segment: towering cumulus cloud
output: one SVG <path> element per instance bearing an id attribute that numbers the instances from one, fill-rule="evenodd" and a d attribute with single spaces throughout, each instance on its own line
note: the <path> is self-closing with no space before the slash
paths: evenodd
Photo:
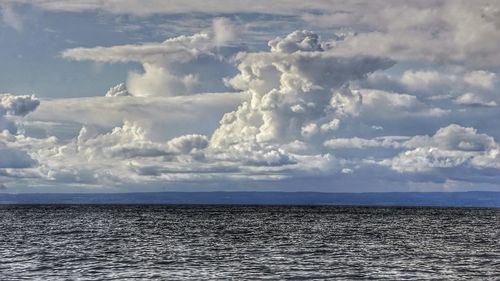
<path id="1" fill-rule="evenodd" d="M 209 137 L 197 134 L 181 136 L 166 142 L 153 141 L 150 137 L 152 132 L 132 120 L 104 135 L 91 128 L 83 128 L 75 140 L 56 149 L 48 148 L 33 154 L 42 165 L 41 170 L 49 180 L 70 181 L 92 184 L 103 182 L 134 182 L 175 180 L 218 179 L 268 180 L 293 177 L 297 175 L 313 173 L 340 172 L 341 168 L 336 159 L 323 145 L 324 141 L 330 138 L 344 121 L 358 115 L 362 102 L 361 93 L 351 90 L 350 82 L 362 79 L 369 73 L 390 67 L 394 62 L 382 58 L 364 57 L 337 57 L 329 45 L 321 42 L 318 35 L 308 31 L 297 31 L 283 38 L 277 38 L 269 42 L 271 52 L 241 53 L 234 59 L 240 62 L 237 68 L 240 73 L 223 81 L 220 75 L 218 83 L 242 91 L 247 98 L 235 111 L 226 113 L 220 122 L 220 127 Z M 183 63 L 182 69 L 191 69 L 194 57 L 214 58 L 209 50 L 200 51 L 209 38 L 202 34 L 175 38 L 153 46 L 123 46 L 100 49 L 74 49 L 64 54 L 76 59 L 112 60 L 139 60 L 158 65 L 158 59 L 163 66 Z M 127 95 L 127 90 L 122 84 L 108 91 L 108 97 Z M 137 86 L 130 89 L 132 94 L 148 90 L 149 86 Z M 129 87 L 135 82 L 133 75 L 128 80 Z M 203 73 L 205 68 L 192 68 Z M 80 163 L 87 163 L 84 169 Z"/>
<path id="2" fill-rule="evenodd" d="M 277 38 L 269 42 L 271 52 L 252 53 L 244 55 L 238 67 L 240 74 L 225 82 L 229 85 L 249 93 L 250 99 L 242 104 L 236 111 L 228 113 L 222 119 L 220 128 L 216 130 L 211 139 L 211 146 L 215 148 L 232 148 L 240 146 L 257 147 L 287 146 L 291 148 L 298 145 L 309 150 L 321 149 L 320 143 L 334 132 L 344 119 L 357 115 L 361 102 L 360 94 L 351 90 L 349 82 L 364 78 L 368 73 L 391 66 L 392 62 L 384 59 L 367 57 L 339 57 L 320 42 L 317 34 L 307 31 L 297 31 L 284 38 Z"/>

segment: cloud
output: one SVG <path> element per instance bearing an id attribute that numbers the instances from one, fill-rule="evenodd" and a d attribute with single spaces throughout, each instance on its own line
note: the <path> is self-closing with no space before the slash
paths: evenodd
<path id="1" fill-rule="evenodd" d="M 367 139 L 355 137 L 353 138 L 336 138 L 328 140 L 324 143 L 325 146 L 332 149 L 356 148 L 359 149 L 370 147 L 383 148 L 381 147 L 393 148 L 397 148 L 401 147 L 401 143 L 391 138 L 385 137 L 381 137 L 373 139 Z"/>
<path id="2" fill-rule="evenodd" d="M 17 13 L 15 7 L 15 6 L 8 2 L 3 2 L 1 3 L 0 4 L 0 16 L 3 22 L 7 25 L 19 32 L 23 30 L 23 20 L 22 16 Z"/>
<path id="3" fill-rule="evenodd" d="M 461 105 L 472 106 L 479 106 L 494 107 L 498 105 L 495 101 L 491 101 L 485 100 L 485 98 L 479 95 L 472 93 L 466 93 L 454 99 L 454 102 Z"/>
<path id="4" fill-rule="evenodd" d="M 476 129 L 468 127 L 464 127 L 454 124 L 448 126 L 440 129 L 431 137 L 424 136 L 424 137 L 417 136 L 408 141 L 406 145 L 413 147 L 430 146 L 448 150 L 478 151 L 485 151 L 494 148 L 496 144 L 493 138 L 485 134 L 478 134 Z"/>
<path id="5" fill-rule="evenodd" d="M 404 145 L 413 149 L 405 151 L 400 154 L 392 160 L 384 160 L 384 164 L 390 165 L 395 170 L 401 172 L 428 172 L 438 168 L 444 169 L 463 168 L 479 169 L 486 168 L 493 168 L 498 169 L 500 166 L 500 148 L 493 138 L 485 134 L 480 134 L 473 128 L 461 126 L 454 124 L 448 126 L 440 129 L 432 136 L 416 136 L 407 141 Z"/>
<path id="6" fill-rule="evenodd" d="M 228 147 L 236 143 L 284 144 L 298 140 L 309 142 L 319 132 L 318 128 L 326 127 L 333 122 L 340 122 L 347 116 L 356 115 L 361 96 L 349 89 L 349 81 L 361 79 L 368 73 L 391 66 L 392 62 L 384 59 L 365 57 L 337 57 L 329 52 L 324 52 L 319 48 L 318 35 L 305 31 L 293 33 L 285 38 L 277 38 L 270 41 L 271 52 L 250 53 L 243 56 L 238 67 L 240 74 L 227 81 L 229 85 L 249 93 L 252 97 L 235 111 L 226 114 L 221 122 L 221 127 L 214 132 L 210 144 L 215 147 Z"/>
<path id="7" fill-rule="evenodd" d="M 107 186 L 199 186 L 242 188 L 272 187 L 287 190 L 303 190 L 308 187 L 326 190 L 384 190 L 388 185 L 394 190 L 428 185 L 427 189 L 462 185 L 470 189 L 499 188 L 498 140 L 500 136 L 497 126 L 500 82 L 498 78 L 500 29 L 499 4 L 493 0 L 463 1 L 459 0 L 401 1 L 363 0 L 359 1 L 325 0 L 312 1 L 216 0 L 208 5 L 203 1 L 149 1 L 147 5 L 138 0 L 108 1 L 86 0 L 1 0 L 1 20 L 10 28 L 21 30 L 32 12 L 38 15 L 72 17 L 75 13 L 100 19 L 137 39 L 127 44 L 104 47 L 89 47 L 96 42 L 80 41 L 83 47 L 64 50 L 61 56 L 67 60 L 120 64 L 116 67 L 143 66 L 140 71 L 132 71 L 102 97 L 46 99 L 41 103 L 32 96 L 0 95 L 0 180 L 10 186 L 89 186 L 103 188 Z M 176 34 L 162 42 L 144 42 L 160 34 Z"/>
<path id="8" fill-rule="evenodd" d="M 369 14 L 363 9 L 361 19 L 370 25 L 371 30 L 358 32 L 338 45 L 337 51 L 346 54 L 360 54 L 389 57 L 398 60 L 423 60 L 436 63 L 443 63 L 462 64 L 472 66 L 494 66 L 500 64 L 500 57 L 497 52 L 498 48 L 494 43 L 500 39 L 500 29 L 497 22 L 494 18 L 499 14 L 498 3 L 490 0 L 472 2 L 468 1 L 437 1 L 423 5 L 412 5 L 418 2 L 413 2 L 409 5 L 383 5 L 375 3 L 380 9 L 376 15 Z"/>
<path id="9" fill-rule="evenodd" d="M 262 14 L 275 17 L 281 27 L 292 18 L 295 25 L 330 33 L 337 32 L 343 40 L 334 44 L 338 55 L 365 55 L 390 58 L 401 61 L 422 61 L 440 64 L 444 63 L 457 64 L 478 67 L 498 66 L 500 62 L 497 42 L 500 38 L 500 25 L 497 19 L 500 15 L 498 2 L 494 0 L 479 0 L 474 2 L 463 0 L 430 0 L 423 4 L 419 1 L 398 1 L 364 0 L 355 2 L 338 0 L 321 0 L 308 3 L 296 0 L 283 0 L 270 2 L 263 0 L 243 0 L 236 3 L 230 0 L 218 0 L 208 5 L 199 0 L 183 1 L 149 1 L 147 6 L 138 0 L 112 1 L 78 0 L 72 1 L 54 0 L 8 0 L 7 4 L 18 4 L 31 5 L 43 10 L 59 12 L 99 12 L 104 14 L 140 16 L 144 18 L 160 15 L 207 15 L 216 17 L 243 14 Z M 226 36 L 235 33 L 226 28 L 226 32 L 216 32 L 220 41 L 222 35 Z M 220 30 L 221 26 L 230 27 L 220 20 L 214 23 L 214 29 Z M 261 17 L 252 17 L 248 21 L 258 25 Z"/>
<path id="10" fill-rule="evenodd" d="M 135 182 L 242 179 L 247 180 L 276 180 L 299 175 L 327 173 L 333 171 L 340 172 L 341 165 L 334 156 L 317 151 L 313 153 L 314 145 L 339 127 L 342 120 L 358 114 L 361 98 L 359 93 L 352 92 L 349 86 L 350 81 L 362 79 L 370 72 L 391 66 L 393 62 L 384 59 L 365 57 L 348 58 L 336 56 L 319 48 L 303 48 L 292 51 L 292 38 L 299 40 L 295 43 L 302 46 L 307 42 L 319 40 L 319 36 L 311 32 L 304 32 L 271 41 L 278 46 L 283 40 L 288 46 L 284 52 L 276 48 L 268 52 L 242 54 L 238 57 L 240 74 L 226 81 L 227 85 L 243 90 L 243 94 L 204 94 L 187 97 L 163 98 L 140 98 L 134 97 L 79 99 L 48 101 L 31 117 L 35 120 L 56 122 L 69 121 L 68 117 L 72 114 L 75 122 L 111 124 L 109 118 L 132 118 L 106 132 L 102 128 L 86 126 L 81 129 L 77 136 L 68 142 L 40 142 L 40 146 L 30 151 L 30 155 L 39 163 L 36 169 L 43 180 L 49 182 L 71 182 L 88 185 L 121 184 Z M 170 138 L 160 134 L 147 123 L 148 119 L 160 120 L 163 127 L 166 123 L 160 116 L 166 112 L 166 105 L 190 118 L 205 118 L 200 124 L 206 127 L 206 112 L 193 114 L 183 106 L 198 110 L 202 108 L 192 105 L 197 102 L 227 102 L 233 95 L 233 108 L 240 102 L 242 97 L 246 99 L 236 111 L 228 113 L 223 117 L 219 127 L 211 137 L 195 132 Z M 169 112 L 175 124 L 182 120 L 182 116 Z M 111 89 L 112 93 L 126 91 L 121 85 Z M 82 107 L 88 105 L 88 115 L 82 119 Z M 299 146 L 290 144 L 305 144 L 305 150 L 297 154 Z M 15 138 L 14 142 L 20 147 L 24 147 L 20 138 Z M 134 105 L 140 105 L 138 113 L 134 113 Z M 105 118 L 97 112 L 110 112 Z M 118 108 L 123 108 L 124 113 L 116 113 Z M 173 40 L 191 40 L 178 38 Z"/>
<path id="11" fill-rule="evenodd" d="M 59 184 L 68 183 L 76 183 L 84 185 L 113 185 L 165 181 L 175 181 L 217 178 L 223 164 L 205 164 L 203 151 L 207 146 L 208 138 L 201 135 L 185 135 L 165 142 L 161 141 L 153 141 L 148 138 L 148 130 L 136 123 L 127 121 L 122 126 L 113 128 L 110 132 L 100 134 L 91 128 L 83 127 L 76 138 L 67 143 L 43 147 L 32 151 L 32 156 L 40 162 L 37 168 L 40 174 L 40 180 Z M 225 177 L 230 177 L 231 174 L 223 175 Z M 229 172 L 235 170 L 230 168 Z"/>
<path id="12" fill-rule="evenodd" d="M 233 42 L 238 39 L 238 28 L 232 21 L 227 18 L 220 17 L 214 19 L 212 23 L 212 27 L 214 40 L 217 46 L 224 46 L 229 44 Z"/>
<path id="13" fill-rule="evenodd" d="M 11 119 L 17 116 L 24 116 L 33 111 L 39 106 L 40 102 L 36 97 L 27 95 L 21 96 L 17 96 L 10 94 L 0 94 L 0 131 L 7 130 L 11 132 L 17 131 L 17 127 L 15 123 Z"/>
<path id="14" fill-rule="evenodd" d="M 23 116 L 33 111 L 37 108 L 40 103 L 38 99 L 33 96 L 17 96 L 9 94 L 0 94 L 0 114 L 5 115 L 10 115 Z"/>
<path id="15" fill-rule="evenodd" d="M 208 138 L 203 135 L 192 134 L 190 135 L 186 135 L 170 140 L 168 143 L 170 150 L 179 153 L 188 154 L 196 151 L 205 149 L 208 145 Z"/>
<path id="16" fill-rule="evenodd" d="M 10 168 L 13 169 L 19 169 L 28 168 L 34 166 L 36 163 L 25 151 L 21 151 L 16 149 L 5 147 L 7 146 L 0 141 L 0 156 L 1 154 L 0 163 L 0 169 Z"/>
<path id="17" fill-rule="evenodd" d="M 12 0 L 8 2 L 32 4 L 48 11 L 58 11 L 81 12 L 100 10 L 108 13 L 119 14 L 125 14 L 143 16 L 162 14 L 197 13 L 222 14 L 237 13 L 292 14 L 302 10 L 315 9 L 331 9 L 330 5 L 338 1 L 318 1 L 311 3 L 304 3 L 300 1 L 275 1 L 272 3 L 262 0 L 243 0 L 237 3 L 226 0 L 218 0 L 210 5 L 201 0 L 193 0 L 188 2 L 180 0 L 175 0 L 167 2 L 157 0 L 151 1 L 148 5 L 144 5 L 140 0 L 114 1 L 78 0 L 70 2 L 62 0 L 37 0 L 33 1 L 21 0 Z M 337 2 L 340 6 L 340 1 Z"/>
<path id="18" fill-rule="evenodd" d="M 0 173 L 2 169 L 22 169 L 34 166 L 37 163 L 28 155 L 26 151 L 20 150 L 15 147 L 10 147 L 8 142 L 3 139 L 10 139 L 3 137 L 9 136 L 13 133 L 17 133 L 18 129 L 16 123 L 10 120 L 11 117 L 22 117 L 35 110 L 40 104 L 39 100 L 33 96 L 17 96 L 9 94 L 0 94 Z M 9 175 L 8 171 L 1 174 Z"/>
<path id="19" fill-rule="evenodd" d="M 94 127 L 101 133 L 122 125 L 124 119 L 131 120 L 146 128 L 149 133 L 148 137 L 154 140 L 167 140 L 185 134 L 202 134 L 209 135 L 218 127 L 219 121 L 224 113 L 234 109 L 245 98 L 243 94 L 237 93 L 206 93 L 198 95 L 169 97 L 143 97 L 123 96 L 115 98 L 103 97 L 77 98 L 68 98 L 48 100 L 44 100 L 36 111 L 26 117 L 28 122 L 36 122 L 35 129 L 44 131 L 44 135 L 55 135 L 59 138 L 64 139 L 75 137 L 82 126 Z M 32 126 L 25 125 L 27 131 Z"/>
<path id="20" fill-rule="evenodd" d="M 3 133 L 0 139 L 19 162 L 23 155 L 29 157 L 19 170 L 39 184 L 49 185 L 112 186 L 153 185 L 157 186 L 212 185 L 235 183 L 241 186 L 283 186 L 288 183 L 293 188 L 310 184 L 316 188 L 321 184 L 333 188 L 338 184 L 358 184 L 359 190 L 370 189 L 359 185 L 371 183 L 406 186 L 425 182 L 444 185 L 450 182 L 492 184 L 499 176 L 499 147 L 495 139 L 499 137 L 488 125 L 498 114 L 493 103 L 497 100 L 498 79 L 496 72 L 466 67 L 406 68 L 387 57 L 338 52 L 351 35 L 335 35 L 333 41 L 324 40 L 314 32 L 302 30 L 269 41 L 267 51 L 249 52 L 237 44 L 234 35 L 223 33 L 235 27 L 226 19 L 217 19 L 212 30 L 188 36 L 178 36 L 159 43 L 71 49 L 62 53 L 65 58 L 115 63 L 131 61 L 141 63 L 144 69 L 143 73 L 130 73 L 127 82 L 111 88 L 104 97 L 45 100 L 39 107 L 34 98 L 8 96 L 1 104 L 5 115 L 21 116 L 38 108 L 24 120 L 23 130 Z M 237 91 L 232 93 L 209 93 L 204 90 Z"/>
<path id="21" fill-rule="evenodd" d="M 131 72 L 128 77 L 126 87 L 129 94 L 133 96 L 172 96 L 187 95 L 208 92 L 228 91 L 221 78 L 234 74 L 234 68 L 230 58 L 242 49 L 238 46 L 231 46 L 221 47 L 235 40 L 236 32 L 230 21 L 223 18 L 214 19 L 213 30 L 202 32 L 189 36 L 184 35 L 168 39 L 161 43 L 146 43 L 138 45 L 126 45 L 107 47 L 85 48 L 77 48 L 66 50 L 62 53 L 62 57 L 79 61 L 88 60 L 113 63 L 122 62 L 140 62 L 143 67 L 144 72 Z"/>
<path id="22" fill-rule="evenodd" d="M 112 87 L 106 92 L 105 96 L 108 97 L 115 97 L 130 96 L 130 94 L 127 89 L 125 84 L 123 83 L 121 83 L 117 85 L 113 87 Z"/>
<path id="23" fill-rule="evenodd" d="M 288 35 L 284 38 L 278 37 L 270 41 L 268 45 L 271 47 L 271 52 L 292 53 L 298 51 L 323 51 L 323 48 L 320 43 L 318 34 L 305 30 L 300 31 L 296 31 Z"/>
<path id="24" fill-rule="evenodd" d="M 375 73 L 369 76 L 367 80 L 363 84 L 364 87 L 378 89 L 400 91 L 420 96 L 447 96 L 454 97 L 462 95 L 468 92 L 475 92 L 484 96 L 493 95 L 497 88 L 499 80 L 497 73 L 481 70 L 469 70 L 462 68 L 455 69 L 450 68 L 439 69 L 405 70 L 398 76 L 392 75 L 385 73 Z"/>
<path id="25" fill-rule="evenodd" d="M 449 90 L 458 92 L 464 89 L 472 89 L 480 91 L 486 91 L 493 90 L 498 78 L 496 74 L 494 73 L 481 70 L 479 71 L 455 71 L 455 73 L 446 73 L 435 71 L 405 71 L 402 76 L 400 82 L 410 90 L 426 90 L 428 91 L 434 89 L 444 91 Z"/>

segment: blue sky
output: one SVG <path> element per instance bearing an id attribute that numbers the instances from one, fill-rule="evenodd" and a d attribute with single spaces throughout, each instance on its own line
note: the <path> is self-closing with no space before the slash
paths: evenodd
<path id="1" fill-rule="evenodd" d="M 0 62 L 0 188 L 7 192 L 98 192 L 180 190 L 381 191 L 431 191 L 500 190 L 499 102 L 500 38 L 500 7 L 496 1 L 349 1 L 323 0 L 306 3 L 294 0 L 270 1 L 116 1 L 0 0 Z"/>

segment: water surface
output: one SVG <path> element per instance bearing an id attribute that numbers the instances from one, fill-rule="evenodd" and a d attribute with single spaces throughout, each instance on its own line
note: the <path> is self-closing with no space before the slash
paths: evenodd
<path id="1" fill-rule="evenodd" d="M 158 280 L 275 279 L 309 280 L 330 278 L 357 280 L 414 280 L 463 279 L 500 280 L 500 246 L 499 239 L 500 209 L 444 208 L 348 207 L 324 206 L 307 207 L 297 206 L 91 206 L 27 206 L 5 205 L 0 207 L 0 280 L 122 280 L 133 279 Z"/>

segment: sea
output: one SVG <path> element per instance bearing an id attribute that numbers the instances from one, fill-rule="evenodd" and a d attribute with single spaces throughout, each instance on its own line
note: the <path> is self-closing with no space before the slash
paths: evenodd
<path id="1" fill-rule="evenodd" d="M 0 205 L 0 280 L 500 280 L 500 208 L 380 207 L 322 206 L 246 206 L 212 205 Z"/>

